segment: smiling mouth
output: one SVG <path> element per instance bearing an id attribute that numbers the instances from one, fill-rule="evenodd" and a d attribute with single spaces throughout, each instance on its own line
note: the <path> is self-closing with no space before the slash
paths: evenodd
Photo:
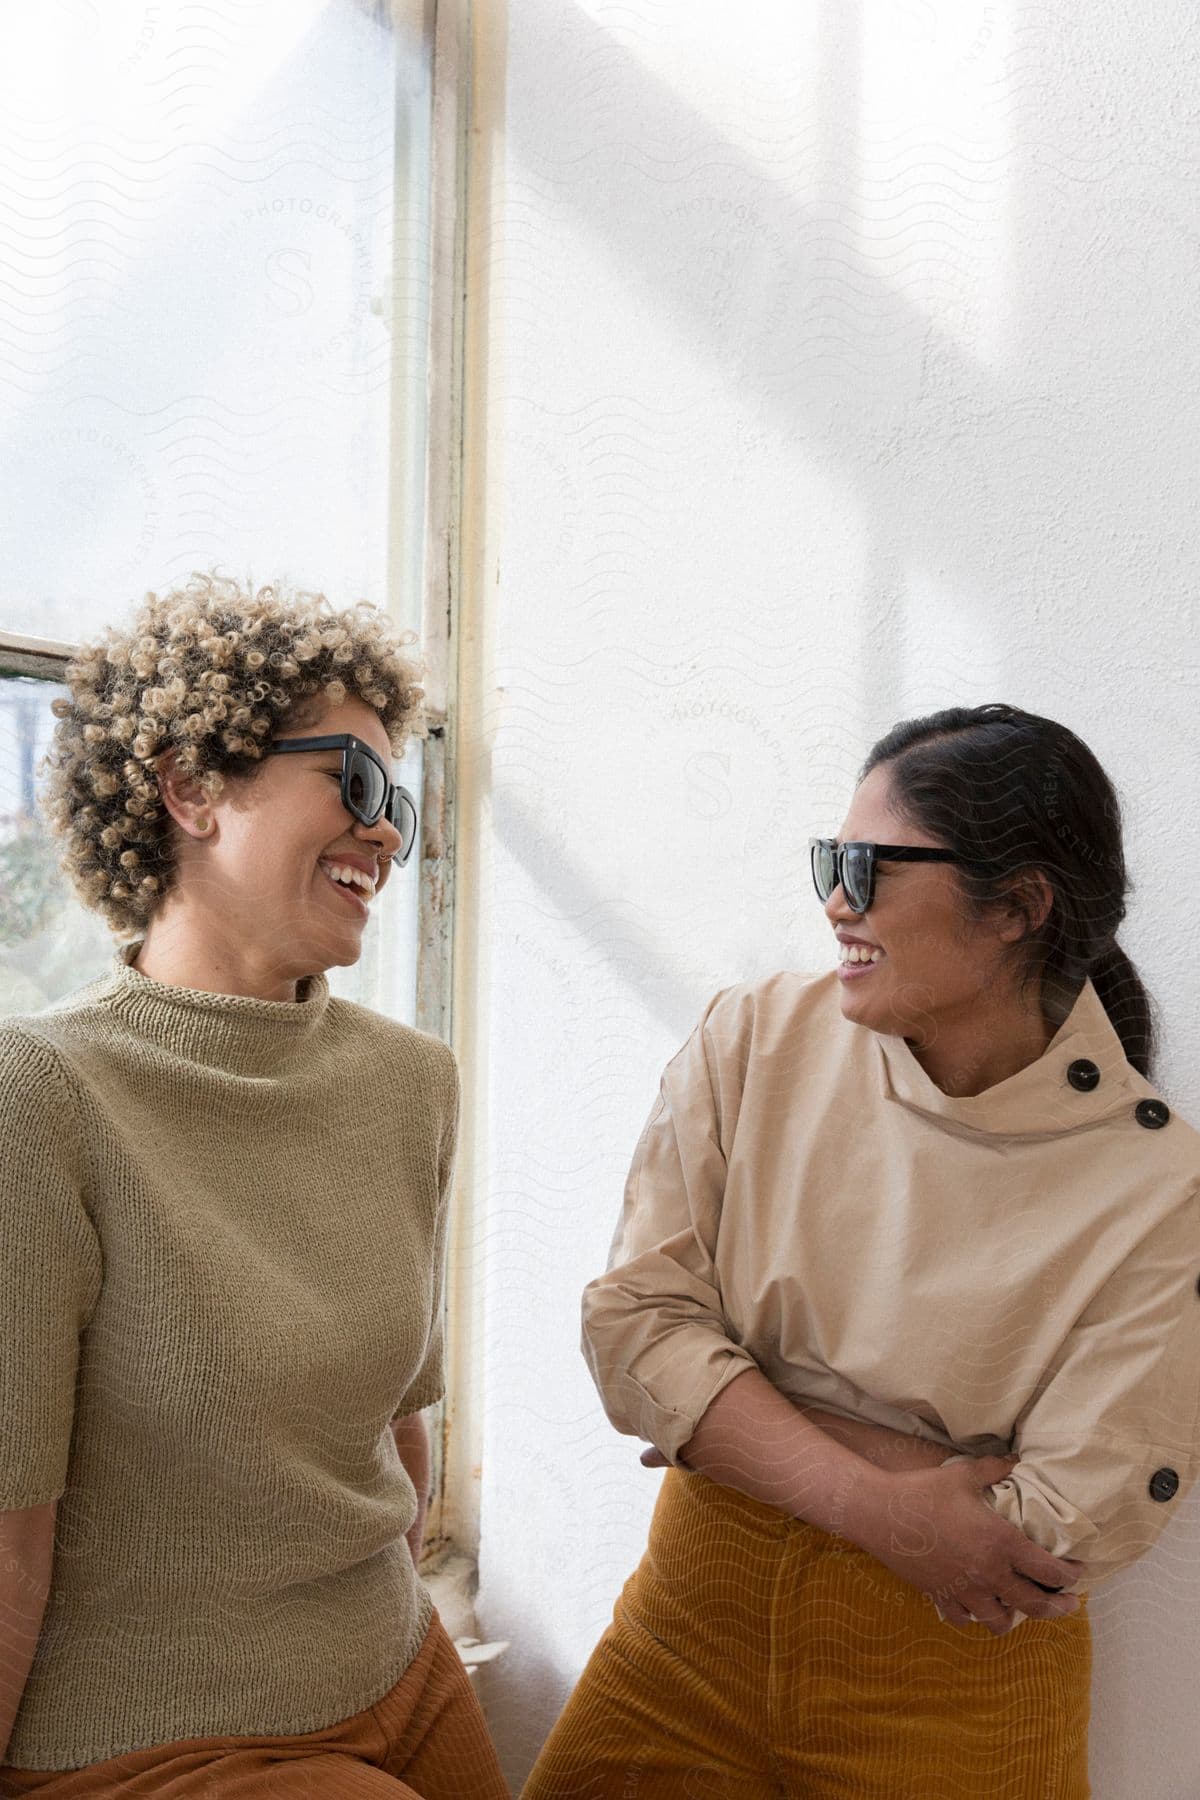
<path id="1" fill-rule="evenodd" d="M 369 906 L 361 890 L 356 887 L 339 882 L 323 864 L 321 871 L 327 882 L 351 905 L 356 909 L 362 918 L 369 918 Z"/>
<path id="2" fill-rule="evenodd" d="M 886 954 L 875 946 L 869 951 L 860 948 L 854 955 L 839 953 L 836 969 L 838 980 L 844 982 L 864 979 L 886 960 Z"/>

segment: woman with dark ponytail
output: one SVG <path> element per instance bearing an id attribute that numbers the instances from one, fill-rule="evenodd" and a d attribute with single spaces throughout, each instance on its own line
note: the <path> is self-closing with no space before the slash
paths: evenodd
<path id="1" fill-rule="evenodd" d="M 839 837 L 811 839 L 813 881 L 840 946 L 837 969 L 740 983 L 717 992 L 671 1062 L 635 1150 L 607 1271 L 584 1290 L 584 1351 L 615 1427 L 649 1441 L 645 1464 L 667 1466 L 648 1546 L 524 1790 L 524 1800 L 722 1799 L 955 1800 L 999 1790 L 1010 1800 L 1086 1800 L 1091 1643 L 1085 1592 L 1149 1551 L 1200 1473 L 1200 1135 L 1155 1093 L 1152 1001 L 1117 940 L 1128 893 L 1117 795 L 1089 748 L 1067 727 L 1014 706 L 956 707 L 898 724 L 869 751 Z"/>

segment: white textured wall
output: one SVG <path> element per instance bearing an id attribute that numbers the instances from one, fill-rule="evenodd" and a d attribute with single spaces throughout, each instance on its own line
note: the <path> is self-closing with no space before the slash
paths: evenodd
<path id="1" fill-rule="evenodd" d="M 482 1632 L 515 1641 L 483 1686 L 514 1782 L 522 1777 L 641 1551 L 658 1479 L 606 1424 L 578 1351 L 578 1290 L 603 1267 L 629 1157 L 666 1063 L 717 986 L 777 967 L 827 967 L 831 937 L 810 887 L 804 842 L 837 828 L 868 745 L 898 718 L 950 704 L 1006 699 L 1065 720 L 1091 743 L 1123 795 L 1137 894 L 1125 936 L 1164 1012 L 1163 1092 L 1200 1121 L 1196 961 L 1177 955 L 1195 911 L 1185 882 L 1200 868 L 1196 646 L 1198 433 L 1196 35 L 1185 0 L 1029 6 L 958 1 L 517 0 L 480 7 L 470 245 L 468 598 L 464 640 L 463 901 L 478 928 L 479 964 L 465 979 L 471 1183 L 481 1213 L 470 1263 L 487 1305 L 477 1350 L 482 1439 Z M 1200 1652 L 1200 1513 L 1193 1495 L 1152 1557 L 1096 1597 L 1096 1800 L 1196 1800 L 1200 1763 L 1193 1683 Z"/>

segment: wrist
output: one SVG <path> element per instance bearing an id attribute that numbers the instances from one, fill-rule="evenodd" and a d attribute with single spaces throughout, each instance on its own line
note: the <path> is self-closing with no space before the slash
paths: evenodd
<path id="1" fill-rule="evenodd" d="M 827 1530 L 873 1553 L 893 1493 L 894 1475 L 892 1471 L 859 1458 L 858 1469 L 844 1471 L 836 1482 Z"/>
<path id="2" fill-rule="evenodd" d="M 876 1468 L 896 1472 L 936 1467 L 950 1454 L 947 1447 L 932 1440 L 859 1418 L 845 1418 L 808 1403 L 801 1403 L 799 1409 L 808 1419 L 845 1448 L 849 1449 Z"/>

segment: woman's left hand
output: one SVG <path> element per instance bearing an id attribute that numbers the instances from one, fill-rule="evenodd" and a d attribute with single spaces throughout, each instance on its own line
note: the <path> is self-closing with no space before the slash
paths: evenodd
<path id="1" fill-rule="evenodd" d="M 649 1468 L 665 1468 L 670 1466 L 669 1462 L 655 1446 L 649 1445 L 640 1455 L 640 1461 L 643 1466 Z"/>

